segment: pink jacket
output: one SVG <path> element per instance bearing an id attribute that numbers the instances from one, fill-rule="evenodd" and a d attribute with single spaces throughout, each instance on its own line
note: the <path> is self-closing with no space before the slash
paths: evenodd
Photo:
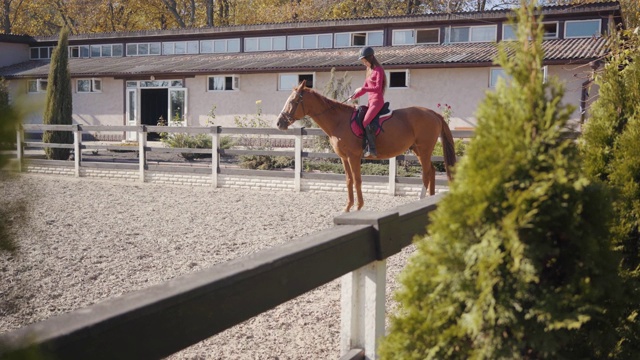
<path id="1" fill-rule="evenodd" d="M 382 67 L 376 66 L 372 71 L 369 77 L 365 80 L 365 84 L 360 90 L 353 95 L 354 100 L 368 92 L 368 110 L 363 120 L 363 124 L 366 128 L 382 108 L 384 104 L 383 90 L 384 90 L 383 84 L 384 74 Z"/>
<path id="2" fill-rule="evenodd" d="M 369 105 L 370 107 L 372 102 L 381 102 L 381 104 L 384 104 L 383 91 L 383 85 L 384 73 L 382 67 L 376 66 L 372 71 L 369 77 L 366 79 L 364 84 L 360 91 L 354 94 L 353 98 L 355 99 L 360 97 L 366 93 L 369 93 Z"/>

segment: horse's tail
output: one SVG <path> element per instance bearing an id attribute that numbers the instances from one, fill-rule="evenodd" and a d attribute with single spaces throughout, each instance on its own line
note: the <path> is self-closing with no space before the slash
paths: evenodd
<path id="1" fill-rule="evenodd" d="M 441 115 L 437 114 L 441 121 L 442 125 L 441 136 L 441 140 L 443 151 L 445 167 L 447 176 L 450 182 L 453 180 L 453 174 L 452 169 L 456 162 L 455 143 L 450 129 L 447 123 Z"/>

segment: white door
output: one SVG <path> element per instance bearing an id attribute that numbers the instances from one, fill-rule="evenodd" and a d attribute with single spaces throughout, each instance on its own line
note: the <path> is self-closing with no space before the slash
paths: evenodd
<path id="1" fill-rule="evenodd" d="M 126 126 L 134 126 L 138 125 L 138 93 L 137 89 L 127 89 L 126 106 L 126 120 L 127 118 Z M 131 141 L 137 141 L 137 131 L 126 131 L 126 140 Z"/>
<path id="2" fill-rule="evenodd" d="M 169 88 L 168 110 L 169 118 L 169 126 L 186 126 L 187 112 L 187 88 Z"/>

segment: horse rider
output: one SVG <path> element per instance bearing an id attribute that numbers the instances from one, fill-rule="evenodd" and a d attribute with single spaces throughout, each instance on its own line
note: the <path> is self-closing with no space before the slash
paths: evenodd
<path id="1" fill-rule="evenodd" d="M 364 117 L 363 126 L 365 128 L 367 145 L 364 155 L 366 157 L 376 157 L 377 155 L 375 144 L 375 129 L 370 124 L 384 105 L 384 94 L 386 87 L 386 76 L 383 68 L 375 57 L 373 48 L 369 47 L 365 47 L 360 50 L 359 59 L 366 68 L 366 78 L 363 86 L 356 89 L 354 93 L 350 98 L 355 100 L 366 93 L 368 94 L 368 109 Z"/>

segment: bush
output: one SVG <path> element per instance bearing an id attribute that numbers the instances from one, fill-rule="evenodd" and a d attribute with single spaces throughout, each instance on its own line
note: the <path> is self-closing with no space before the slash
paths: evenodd
<path id="1" fill-rule="evenodd" d="M 269 170 L 287 168 L 293 167 L 294 162 L 293 158 L 284 156 L 276 156 L 254 155 L 241 155 L 240 158 L 240 167 L 248 169 Z"/>
<path id="2" fill-rule="evenodd" d="M 489 93 L 479 108 L 476 135 L 470 142 L 467 153 L 456 166 L 456 179 L 432 216 L 428 231 L 431 237 L 417 240 L 417 252 L 411 259 L 401 278 L 402 288 L 396 295 L 401 308 L 391 321 L 391 331 L 380 347 L 381 359 L 558 359 L 607 358 L 617 344 L 615 332 L 621 295 L 620 280 L 616 271 L 617 257 L 609 249 L 607 222 L 611 217 L 611 207 L 606 189 L 584 176 L 576 145 L 561 134 L 574 108 L 561 105 L 563 91 L 555 78 L 544 83 L 542 72 L 542 26 L 533 5 L 522 5 L 518 12 L 518 41 L 502 43 L 497 62 L 510 77 L 509 86 L 501 80 L 494 93 Z"/>
<path id="3" fill-rule="evenodd" d="M 611 222 L 612 246 L 622 258 L 619 265 L 619 273 L 624 282 L 626 304 L 618 326 L 619 346 L 612 357 L 621 359 L 634 358 L 640 351 L 640 308 L 638 304 L 640 293 L 640 163 L 640 101 L 640 37 L 630 32 L 617 32 L 610 36 L 611 50 L 608 61 L 596 80 L 599 87 L 599 98 L 590 107 L 591 117 L 584 127 L 583 135 L 580 141 L 585 160 L 585 169 L 593 181 L 601 181 L 612 189 L 615 196 L 613 200 L 614 221 Z"/>
<path id="4" fill-rule="evenodd" d="M 466 153 L 467 143 L 462 139 L 455 139 L 454 146 L 457 159 L 461 157 Z M 442 144 L 439 142 L 437 142 L 432 155 L 437 156 L 443 156 Z M 444 162 L 440 161 L 433 163 L 435 167 L 437 172 L 444 172 L 446 171 Z"/>

